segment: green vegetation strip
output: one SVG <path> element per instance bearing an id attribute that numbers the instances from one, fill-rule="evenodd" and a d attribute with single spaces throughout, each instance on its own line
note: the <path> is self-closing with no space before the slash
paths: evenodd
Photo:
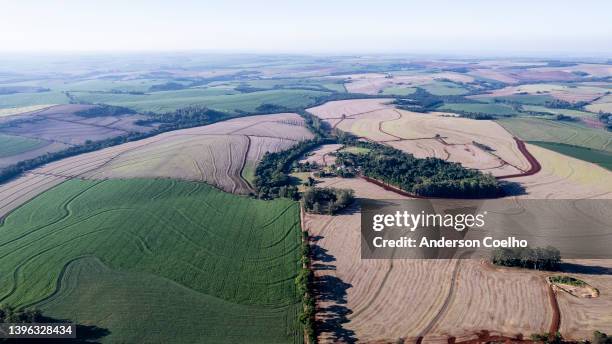
<path id="1" fill-rule="evenodd" d="M 76 92 L 72 93 L 78 100 L 91 103 L 101 103 L 129 108 L 139 112 L 164 113 L 176 110 L 189 105 L 205 106 L 211 109 L 234 114 L 248 112 L 254 112 L 263 104 L 271 104 L 287 108 L 303 108 L 316 104 L 316 99 L 331 94 L 328 92 L 298 89 L 288 89 L 266 90 L 255 92 L 241 93 L 231 90 L 220 91 L 212 88 L 195 88 L 172 91 L 164 91 L 145 94 L 132 94 L 96 93 Z"/>
<path id="2" fill-rule="evenodd" d="M 304 330 L 298 318 L 302 310 L 301 295 L 294 281 L 301 268 L 302 249 L 298 202 L 286 200 L 264 201 L 227 194 L 201 183 L 166 180 L 133 179 L 126 180 L 92 181 L 70 180 L 39 196 L 10 214 L 0 228 L 0 302 L 23 308 L 38 307 L 48 316 L 91 324 L 110 330 L 110 335 L 102 340 L 112 342 L 199 342 L 203 338 L 216 343 L 302 343 Z"/>
<path id="3" fill-rule="evenodd" d="M 525 141 L 543 141 L 583 147 L 606 152 L 612 153 L 612 134 L 605 130 L 590 128 L 577 124 L 568 122 L 529 117 L 519 117 L 515 118 L 506 118 L 498 120 L 498 123 L 515 136 Z"/>
<path id="4" fill-rule="evenodd" d="M 598 150 L 577 146 L 560 143 L 537 141 L 528 141 L 528 143 L 536 145 L 562 154 L 596 164 L 611 171 L 612 171 L 612 152 Z"/>

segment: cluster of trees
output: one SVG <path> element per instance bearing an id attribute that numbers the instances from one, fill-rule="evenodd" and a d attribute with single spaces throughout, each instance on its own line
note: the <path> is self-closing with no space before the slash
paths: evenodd
<path id="1" fill-rule="evenodd" d="M 559 114 L 554 118 L 558 121 L 562 121 L 573 122 L 577 121 L 577 118 L 574 117 L 561 114 Z"/>
<path id="2" fill-rule="evenodd" d="M 549 246 L 545 248 L 498 248 L 493 251 L 491 257 L 491 262 L 496 265 L 512 267 L 519 267 L 538 270 L 557 270 L 561 261 L 560 251 L 553 247 Z"/>
<path id="3" fill-rule="evenodd" d="M 315 162 L 306 161 L 305 163 L 301 163 L 296 161 L 292 165 L 293 170 L 300 172 L 310 172 L 318 170 L 321 167 Z"/>
<path id="4" fill-rule="evenodd" d="M 165 82 L 167 83 L 153 85 L 149 88 L 148 92 L 166 91 L 170 91 L 179 90 L 187 88 L 187 86 L 183 84 L 175 82 Z"/>
<path id="5" fill-rule="evenodd" d="M 411 111 L 424 112 L 431 110 L 439 106 L 443 105 L 444 101 L 442 97 L 434 95 L 421 88 L 417 88 L 417 90 L 413 93 L 408 96 L 410 98 L 404 98 L 396 99 L 394 103 L 398 108 L 407 110 Z"/>
<path id="6" fill-rule="evenodd" d="M 417 159 L 412 155 L 396 149 L 378 144 L 365 142 L 356 142 L 355 144 L 369 149 L 369 153 L 361 154 L 355 154 L 348 152 L 337 152 L 336 164 L 346 167 L 353 167 L 362 174 L 399 188 L 407 192 L 422 196 L 456 198 L 489 198 L 499 196 L 502 192 L 502 188 L 496 179 L 491 174 L 484 174 L 479 171 L 465 168 L 457 163 L 452 163 L 436 158 Z"/>
<path id="7" fill-rule="evenodd" d="M 599 331 L 595 331 L 592 337 L 591 343 L 594 344 L 612 344 L 612 335 L 608 335 L 605 333 Z"/>
<path id="8" fill-rule="evenodd" d="M 311 213 L 332 215 L 352 204 L 354 200 L 354 194 L 353 190 L 347 189 L 323 188 L 311 187 L 303 192 L 302 197 L 302 203 L 306 211 Z"/>
<path id="9" fill-rule="evenodd" d="M 564 343 L 563 338 L 560 332 L 552 333 L 551 333 L 545 332 L 547 333 L 537 333 L 533 334 L 530 336 L 532 341 L 536 342 L 540 342 L 546 344 L 560 344 Z"/>
<path id="10" fill-rule="evenodd" d="M 8 305 L 0 305 L 0 323 L 34 323 L 41 322 L 44 318 L 40 310 L 17 310 L 13 307 Z"/>
<path id="11" fill-rule="evenodd" d="M 559 331 L 555 333 L 537 333 L 530 336 L 532 341 L 536 342 L 540 342 L 546 344 L 578 343 L 575 341 L 566 341 L 563 337 Z M 589 344 L 612 344 L 612 336 L 609 336 L 605 333 L 598 331 L 594 331 L 591 340 L 586 340 L 582 343 Z"/>
<path id="12" fill-rule="evenodd" d="M 255 173 L 254 185 L 257 191 L 257 197 L 263 199 L 271 199 L 279 197 L 286 197 L 298 200 L 299 196 L 296 185 L 292 185 L 291 179 L 287 174 L 289 169 L 294 161 L 307 152 L 324 143 L 326 140 L 318 139 L 313 139 L 300 142 L 287 150 L 271 153 L 273 152 L 266 152 L 257 166 Z"/>
<path id="13" fill-rule="evenodd" d="M 204 106 L 198 105 L 193 105 L 178 109 L 172 112 L 168 112 L 163 114 L 150 114 L 148 119 L 137 121 L 136 123 L 140 125 L 148 125 L 160 123 L 159 130 L 162 131 L 166 131 L 192 127 L 209 124 L 223 119 L 229 116 L 225 113 L 210 109 Z"/>
<path id="14" fill-rule="evenodd" d="M 598 120 L 604 124 L 607 130 L 612 130 L 612 114 L 600 112 L 598 115 Z"/>
<path id="15" fill-rule="evenodd" d="M 302 266 L 294 281 L 298 295 L 301 297 L 303 307 L 299 315 L 299 320 L 303 325 L 308 337 L 309 343 L 316 343 L 315 324 L 314 315 L 315 317 L 315 300 L 312 292 L 313 274 L 312 270 L 310 268 L 310 247 L 308 244 L 308 232 L 302 232 L 303 234 L 301 249 L 301 262 Z"/>
<path id="16" fill-rule="evenodd" d="M 582 110 L 585 105 L 588 105 L 588 102 L 580 101 L 582 102 L 576 102 L 574 103 L 558 99 L 554 99 L 545 102 L 545 106 L 551 108 L 563 109 Z"/>
<path id="17" fill-rule="evenodd" d="M 570 285 L 581 287 L 585 286 L 586 284 L 587 283 L 583 281 L 569 276 L 553 276 L 549 278 L 551 282 L 556 283 Z"/>
<path id="18" fill-rule="evenodd" d="M 103 104 L 95 107 L 79 111 L 78 110 L 75 114 L 82 117 L 93 117 L 114 116 L 133 114 L 136 114 L 136 111 L 128 108 Z"/>

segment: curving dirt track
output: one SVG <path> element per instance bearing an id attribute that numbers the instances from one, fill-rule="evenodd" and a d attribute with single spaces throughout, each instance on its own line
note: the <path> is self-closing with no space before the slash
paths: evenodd
<path id="1" fill-rule="evenodd" d="M 517 144 L 519 150 L 526 158 L 530 165 L 530 169 L 521 173 L 509 175 L 499 176 L 495 177 L 498 179 L 505 179 L 519 177 L 524 177 L 534 175 L 541 171 L 542 167 L 538 161 L 528 150 L 526 146 L 525 142 L 515 137 L 514 138 Z"/>

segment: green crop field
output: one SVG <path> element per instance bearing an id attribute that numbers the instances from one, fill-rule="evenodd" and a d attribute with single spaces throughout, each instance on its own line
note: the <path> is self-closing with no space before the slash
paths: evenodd
<path id="1" fill-rule="evenodd" d="M 342 81 L 334 82 L 329 80 L 315 78 L 311 79 L 292 78 L 286 79 L 276 79 L 273 78 L 269 79 L 261 79 L 245 81 L 240 83 L 249 87 L 261 89 L 273 89 L 277 88 L 296 89 L 305 89 L 319 91 L 332 91 L 341 93 L 345 93 L 347 89 L 345 89 Z"/>
<path id="2" fill-rule="evenodd" d="M 0 95 L 0 108 L 5 108 L 22 107 L 35 105 L 58 104 L 68 104 L 70 100 L 65 94 L 58 91 L 48 91 L 50 92 L 27 93 L 20 93 L 4 95 Z"/>
<path id="3" fill-rule="evenodd" d="M 300 263 L 300 224 L 298 203 L 286 200 L 262 201 L 224 193 L 202 183 L 146 179 L 97 181 L 71 180 L 45 192 L 7 216 L 0 229 L 3 234 L 0 240 L 0 302 L 20 307 L 37 307 L 49 316 L 97 326 L 111 331 L 102 342 L 199 342 L 204 338 L 213 343 L 302 343 L 303 331 L 298 319 L 298 312 L 302 306 L 294 282 Z"/>
<path id="4" fill-rule="evenodd" d="M 8 157 L 41 147 L 46 143 L 40 140 L 18 136 L 0 134 L 0 158 Z"/>
<path id="5" fill-rule="evenodd" d="M 518 113 L 518 112 L 508 105 L 500 103 L 445 103 L 444 105 L 438 108 L 438 110 L 455 111 L 486 114 L 495 115 L 514 115 Z"/>
<path id="6" fill-rule="evenodd" d="M 501 125 L 514 135 L 526 141 L 541 141 L 558 143 L 589 148 L 608 152 L 612 152 L 612 134 L 605 130 L 589 128 L 578 124 L 566 122 L 536 118 L 528 117 L 517 117 L 497 120 Z"/>
<path id="7" fill-rule="evenodd" d="M 436 95 L 442 96 L 447 95 L 460 95 L 467 94 L 469 91 L 461 86 L 451 82 L 439 81 L 433 83 L 422 86 L 420 86 L 430 93 Z"/>
<path id="8" fill-rule="evenodd" d="M 408 87 L 403 87 L 396 86 L 392 87 L 389 87 L 385 88 L 381 94 L 388 95 L 396 95 L 403 96 L 412 94 L 416 92 L 416 88 Z"/>
<path id="9" fill-rule="evenodd" d="M 545 105 L 547 101 L 551 101 L 555 99 L 549 95 L 527 94 L 516 94 L 512 95 L 493 97 L 473 97 L 480 101 L 484 101 L 494 103 L 496 100 L 501 101 L 511 102 L 529 105 Z"/>
<path id="10" fill-rule="evenodd" d="M 578 117 L 595 117 L 596 115 L 595 113 L 577 110 L 568 109 L 550 108 L 542 106 L 534 105 L 523 105 L 522 108 L 523 111 L 532 112 L 543 113 L 547 113 L 555 115 L 561 114 L 564 115 Z"/>
<path id="11" fill-rule="evenodd" d="M 161 113 L 168 112 L 190 105 L 202 105 L 217 110 L 232 113 L 239 111 L 245 111 L 250 112 L 255 111 L 257 107 L 263 104 L 272 104 L 291 108 L 308 106 L 314 104 L 317 97 L 330 94 L 326 92 L 307 90 L 283 89 L 246 93 L 241 93 L 225 88 L 196 88 L 174 91 L 156 92 L 142 95 L 124 94 L 91 93 L 79 92 L 73 93 L 79 100 L 94 103 L 101 103 L 131 108 L 138 111 Z"/>
<path id="12" fill-rule="evenodd" d="M 570 145 L 559 143 L 536 141 L 529 141 L 530 144 L 534 144 L 553 151 L 582 160 L 594 163 L 612 171 L 612 153 L 608 151 L 595 150 L 593 149 Z"/>

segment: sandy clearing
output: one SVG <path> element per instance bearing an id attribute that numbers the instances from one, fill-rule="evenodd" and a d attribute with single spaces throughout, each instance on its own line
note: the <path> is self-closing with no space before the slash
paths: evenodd
<path id="1" fill-rule="evenodd" d="M 315 163 L 321 166 L 330 166 L 335 162 L 335 158 L 329 155 L 329 154 L 338 150 L 344 146 L 341 144 L 327 144 L 323 145 L 310 153 L 311 154 L 299 161 L 303 163 L 309 162 L 310 163 Z"/>

